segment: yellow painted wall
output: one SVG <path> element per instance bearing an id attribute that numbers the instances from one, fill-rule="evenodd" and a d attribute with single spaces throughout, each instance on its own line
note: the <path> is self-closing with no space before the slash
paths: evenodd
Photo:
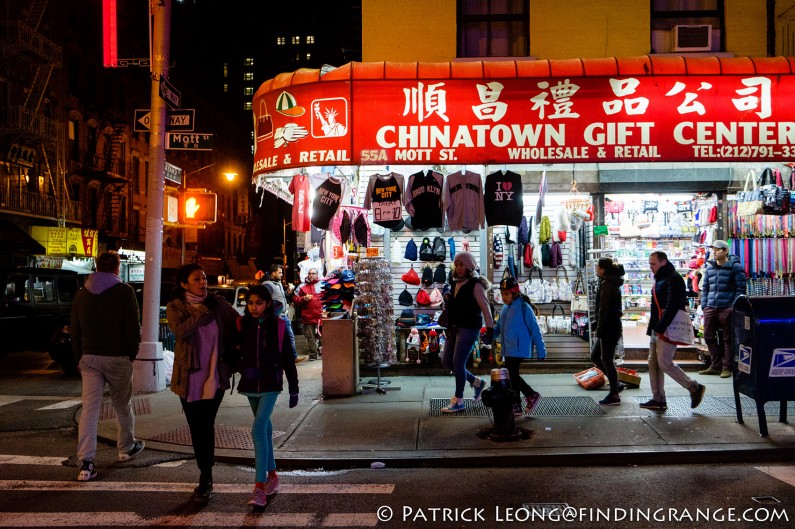
<path id="1" fill-rule="evenodd" d="M 767 57 L 767 27 L 766 2 L 759 0 L 726 0 L 725 5 L 725 51 L 733 53 L 737 56 L 760 57 Z"/>
<path id="2" fill-rule="evenodd" d="M 650 10 L 648 1 L 638 0 L 568 0 L 564 2 L 557 0 L 533 0 L 530 4 L 530 54 L 535 57 L 546 59 L 585 58 L 624 56 L 635 56 L 648 54 L 650 46 Z"/>
<path id="3" fill-rule="evenodd" d="M 362 58 L 364 62 L 377 61 L 410 62 L 416 61 L 431 62 L 445 62 L 456 58 L 456 0 L 362 0 Z"/>

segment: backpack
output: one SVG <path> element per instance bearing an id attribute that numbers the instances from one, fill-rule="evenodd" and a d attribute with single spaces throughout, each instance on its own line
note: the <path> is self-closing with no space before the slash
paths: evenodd
<path id="1" fill-rule="evenodd" d="M 423 268 L 422 279 L 421 281 L 424 286 L 431 286 L 434 281 L 434 274 L 430 266 L 426 266 Z"/>
<path id="2" fill-rule="evenodd" d="M 429 238 L 425 237 L 422 242 L 419 249 L 419 259 L 422 261 L 430 261 L 434 260 L 434 254 L 432 250 L 431 242 Z"/>
<path id="3" fill-rule="evenodd" d="M 433 277 L 433 282 L 440 284 L 445 283 L 447 275 L 446 272 L 445 265 L 440 263 L 436 268 Z"/>
<path id="4" fill-rule="evenodd" d="M 440 236 L 436 236 L 433 242 L 433 248 L 432 252 L 433 256 L 433 260 L 438 261 L 444 261 L 446 257 L 446 248 L 444 240 Z"/>
<path id="5" fill-rule="evenodd" d="M 404 255 L 405 259 L 412 261 L 417 261 L 417 246 L 412 237 L 406 245 L 406 249 Z"/>

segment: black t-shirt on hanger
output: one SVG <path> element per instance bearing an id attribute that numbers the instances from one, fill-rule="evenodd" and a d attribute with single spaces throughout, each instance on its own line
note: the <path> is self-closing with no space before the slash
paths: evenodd
<path id="1" fill-rule="evenodd" d="M 489 226 L 502 225 L 519 226 L 523 213 L 523 199 L 521 175 L 510 171 L 499 171 L 486 176 L 484 195 L 484 202 L 486 221 Z"/>
<path id="2" fill-rule="evenodd" d="M 411 225 L 413 229 L 424 230 L 435 228 L 443 228 L 443 213 L 442 192 L 443 176 L 433 171 L 421 171 L 410 176 L 407 184 L 405 202 L 406 208 L 412 219 Z"/>
<path id="3" fill-rule="evenodd" d="M 329 223 L 338 210 L 342 200 L 343 193 L 346 187 L 343 180 L 330 176 L 316 188 L 313 204 L 313 211 L 311 219 L 311 224 L 319 229 L 326 230 L 329 228 Z"/>

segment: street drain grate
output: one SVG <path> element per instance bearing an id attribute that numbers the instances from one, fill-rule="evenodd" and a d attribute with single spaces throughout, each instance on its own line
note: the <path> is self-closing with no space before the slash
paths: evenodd
<path id="1" fill-rule="evenodd" d="M 533 416 L 597 416 L 606 414 L 597 403 L 590 397 L 542 397 L 532 415 Z M 492 412 L 480 402 L 475 402 L 471 399 L 464 399 L 465 408 L 462 412 L 452 413 L 444 413 L 440 410 L 449 404 L 449 399 L 437 398 L 431 398 L 430 403 L 429 416 L 434 417 L 442 416 L 461 417 L 484 416 L 488 415 Z M 525 402 L 523 397 L 523 407 Z"/>
<path id="2" fill-rule="evenodd" d="M 691 408 L 691 400 L 689 396 L 676 396 L 666 397 L 667 409 L 663 411 L 661 410 L 647 410 L 653 413 L 670 416 L 690 416 L 695 414 L 705 416 L 730 416 L 735 414 L 734 407 L 729 407 L 717 397 L 706 395 L 696 409 Z M 645 396 L 633 396 L 632 398 L 640 404 L 649 400 L 653 397 L 648 395 Z"/>
<path id="3" fill-rule="evenodd" d="M 253 443 L 250 428 L 215 426 L 215 447 L 222 449 L 230 449 L 253 450 Z M 176 429 L 153 436 L 151 440 L 173 444 L 191 446 L 191 437 L 189 429 L 187 425 Z"/>
<path id="4" fill-rule="evenodd" d="M 743 415 L 752 416 L 756 416 L 756 402 L 751 398 L 742 394 L 740 397 Z M 780 405 L 779 401 L 768 401 L 764 406 L 765 412 L 767 416 L 778 415 L 780 410 Z M 735 405 L 735 401 L 733 396 L 723 396 L 719 397 L 715 397 L 731 410 L 731 414 L 736 416 Z M 788 417 L 795 414 L 795 402 L 789 401 L 786 407 Z"/>
<path id="5" fill-rule="evenodd" d="M 134 415 L 137 416 L 151 414 L 151 409 L 149 397 L 142 397 L 140 398 L 133 398 L 131 401 Z M 100 414 L 100 420 L 107 420 L 116 418 L 111 400 L 103 402 Z"/>

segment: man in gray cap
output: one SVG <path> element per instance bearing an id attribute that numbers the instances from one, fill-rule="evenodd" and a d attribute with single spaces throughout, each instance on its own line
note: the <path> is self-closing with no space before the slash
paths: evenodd
<path id="1" fill-rule="evenodd" d="M 701 305 L 704 315 L 704 335 L 711 359 L 711 365 L 706 369 L 698 373 L 702 375 L 718 375 L 722 378 L 731 378 L 732 352 L 731 340 L 732 336 L 732 305 L 736 298 L 746 293 L 746 275 L 736 256 L 729 255 L 729 244 L 722 240 L 714 240 L 711 249 L 711 259 L 707 261 L 701 291 Z M 722 332 L 722 349 L 719 345 L 717 335 L 719 328 Z"/>

